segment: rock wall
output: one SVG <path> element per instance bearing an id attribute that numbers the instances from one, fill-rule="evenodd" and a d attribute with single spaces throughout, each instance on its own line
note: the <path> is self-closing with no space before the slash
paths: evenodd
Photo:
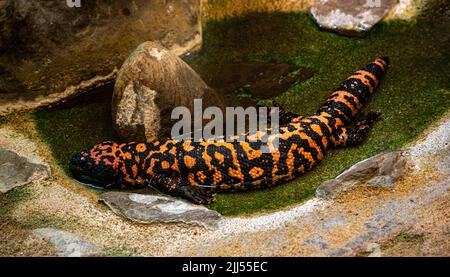
<path id="1" fill-rule="evenodd" d="M 81 0 L 81 7 L 68 7 L 66 0 L 0 0 L 0 116 L 11 112 L 53 104 L 66 98 L 99 86 L 114 79 L 118 70 L 131 51 L 144 41 L 157 40 L 177 55 L 197 47 L 201 44 L 200 4 L 202 0 L 137 0 L 133 1 L 119 0 L 95 1 Z"/>
<path id="2" fill-rule="evenodd" d="M 203 21 L 214 20 L 219 20 L 226 17 L 241 16 L 253 12 L 291 12 L 306 11 L 312 6 L 321 2 L 320 0 L 244 0 L 202 0 L 202 15 Z M 424 7 L 431 0 L 398 0 L 398 3 L 385 18 L 387 20 L 395 19 L 408 20 L 419 14 Z"/>
<path id="3" fill-rule="evenodd" d="M 226 17 L 241 16 L 253 12 L 273 12 L 280 11 L 284 12 L 299 11 L 306 11 L 316 0 L 244 0 L 246 1 L 238 0 L 202 0 L 202 16 L 204 20 L 219 20 Z"/>
<path id="4" fill-rule="evenodd" d="M 166 48 L 178 55 L 197 48 L 201 45 L 202 36 L 201 21 L 218 20 L 231 16 L 239 16 L 254 12 L 275 12 L 306 11 L 319 0 L 179 0 L 137 0 L 133 1 L 119 0 L 91 1 L 81 0 L 81 7 L 69 7 L 65 0 L 0 0 L 0 116 L 10 113 L 54 104 L 114 80 L 120 67 L 130 53 L 143 41 L 159 41 Z M 412 19 L 431 0 L 397 0 L 400 2 L 387 14 L 386 19 Z"/>

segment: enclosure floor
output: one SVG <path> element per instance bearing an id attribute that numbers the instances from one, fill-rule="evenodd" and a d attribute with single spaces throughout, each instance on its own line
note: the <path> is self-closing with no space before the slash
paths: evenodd
<path id="1" fill-rule="evenodd" d="M 231 224 L 242 231 L 247 219 L 253 220 L 281 211 L 308 212 L 311 222 L 319 222 L 321 218 L 337 218 L 341 214 L 352 224 L 338 232 L 313 234 L 317 231 L 294 221 L 286 223 L 292 227 L 260 229 L 247 237 L 241 232 L 207 230 L 180 224 L 134 224 L 115 215 L 104 205 L 97 203 L 99 192 L 82 186 L 71 178 L 68 172 L 68 158 L 85 147 L 115 138 L 111 127 L 110 95 L 112 87 L 100 93 L 94 100 L 75 102 L 72 105 L 0 118 L 0 128 L 11 128 L 37 143 L 37 151 L 51 165 L 53 176 L 50 180 L 34 183 L 0 195 L 0 255 L 50 255 L 54 253 L 48 244 L 32 239 L 30 231 L 36 228 L 52 227 L 67 230 L 104 247 L 107 255 L 329 255 L 350 240 L 350 236 L 364 233 L 363 220 L 369 220 L 378 207 L 398 200 L 406 206 L 410 198 L 424 200 L 411 209 L 421 217 L 417 222 L 405 222 L 405 229 L 400 228 L 392 231 L 389 238 L 380 238 L 380 246 L 385 253 L 430 255 L 434 245 L 438 254 L 448 255 L 448 244 L 441 242 L 446 233 L 439 231 L 448 227 L 448 192 L 431 199 L 425 198 L 428 186 L 446 191 L 433 175 L 406 176 L 395 190 L 378 192 L 357 190 L 335 202 L 332 207 L 313 198 L 315 190 L 324 181 L 335 177 L 353 164 L 381 152 L 400 149 L 419 139 L 421 134 L 449 110 L 448 28 L 450 27 L 445 13 L 431 13 L 412 22 L 397 21 L 379 24 L 364 38 L 350 38 L 319 30 L 306 13 L 261 14 L 209 23 L 204 27 L 204 44 L 201 51 L 184 58 L 208 83 L 213 81 L 213 72 L 226 62 L 290 63 L 296 67 L 312 70 L 314 77 L 298 83 L 284 93 L 265 100 L 275 100 L 287 109 L 303 115 L 313 114 L 334 88 L 356 69 L 376 57 L 388 55 L 392 63 L 382 87 L 364 110 L 382 112 L 382 120 L 375 124 L 368 140 L 358 147 L 328 152 L 327 158 L 313 170 L 294 181 L 269 190 L 217 195 L 216 202 L 208 207 L 226 215 L 228 227 Z M 332 235 L 341 239 L 323 246 L 324 238 Z M 309 239 L 311 248 L 295 244 L 301 238 Z M 364 255 L 363 250 L 353 250 L 342 254 Z M 420 224 L 429 227 L 419 232 Z M 220 231 L 230 237 L 221 239 Z M 291 248 L 286 241 L 294 243 Z"/>

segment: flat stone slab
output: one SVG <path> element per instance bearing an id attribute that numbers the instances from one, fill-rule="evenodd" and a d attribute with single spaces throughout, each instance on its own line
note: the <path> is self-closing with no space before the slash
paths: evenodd
<path id="1" fill-rule="evenodd" d="M 133 221 L 141 223 L 174 222 L 180 222 L 198 225 L 211 228 L 217 227 L 218 222 L 222 219 L 222 215 L 217 212 L 206 208 L 200 205 L 195 205 L 185 201 L 170 197 L 161 195 L 149 195 L 132 193 L 118 192 L 106 192 L 101 195 L 99 200 L 103 202 L 112 209 L 115 213 L 125 217 Z"/>
<path id="2" fill-rule="evenodd" d="M 334 179 L 326 181 L 320 185 L 316 191 L 316 196 L 325 199 L 332 199 L 342 194 L 359 186 L 363 186 L 387 188 L 392 186 L 404 173 L 407 162 L 402 151 L 392 151 L 394 152 L 382 153 L 357 163 L 345 171 Z"/>
<path id="3" fill-rule="evenodd" d="M 32 232 L 36 237 L 44 239 L 50 242 L 58 252 L 58 256 L 63 257 L 82 257 L 103 256 L 103 252 L 102 248 L 90 242 L 83 239 L 76 235 L 69 232 L 50 228 L 40 228 L 32 231 Z"/>
<path id="4" fill-rule="evenodd" d="M 16 187 L 25 185 L 33 181 L 44 179 L 50 176 L 50 170 L 49 166 L 43 163 L 36 162 L 29 159 L 13 151 L 4 148 L 0 146 L 0 192 L 4 193 Z"/>
<path id="5" fill-rule="evenodd" d="M 347 35 L 358 35 L 369 30 L 377 23 L 386 16 L 393 7 L 397 4 L 397 0 L 324 0 L 320 0 L 310 8 L 310 12 L 316 22 L 321 28 L 328 29 Z"/>

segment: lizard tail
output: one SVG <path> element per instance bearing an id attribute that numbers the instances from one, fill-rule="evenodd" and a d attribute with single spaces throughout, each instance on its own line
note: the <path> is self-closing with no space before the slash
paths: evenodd
<path id="1" fill-rule="evenodd" d="M 345 124 L 350 123 L 360 111 L 369 98 L 376 90 L 388 67 L 390 61 L 388 57 L 381 57 L 376 59 L 372 62 L 359 70 L 345 80 L 331 95 L 318 111 L 318 114 L 327 113 L 333 117 L 338 118 Z"/>

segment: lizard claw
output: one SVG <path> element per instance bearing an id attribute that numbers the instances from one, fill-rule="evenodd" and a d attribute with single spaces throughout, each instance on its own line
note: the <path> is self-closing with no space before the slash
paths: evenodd
<path id="1" fill-rule="evenodd" d="M 381 114 L 380 112 L 375 112 L 371 111 L 366 114 L 360 114 L 356 119 L 354 123 L 355 126 L 362 126 L 367 125 L 365 126 L 370 126 L 374 123 L 380 118 Z"/>
<path id="2" fill-rule="evenodd" d="M 196 204 L 210 204 L 212 203 L 214 199 L 214 195 L 212 191 L 203 189 L 199 187 L 194 187 L 190 185 L 186 185 L 188 186 L 182 186 L 180 189 L 180 196 Z"/>
<path id="3" fill-rule="evenodd" d="M 381 113 L 380 112 L 376 112 L 372 111 L 367 114 L 367 120 L 369 125 L 373 124 L 375 122 L 380 119 L 381 115 Z"/>

